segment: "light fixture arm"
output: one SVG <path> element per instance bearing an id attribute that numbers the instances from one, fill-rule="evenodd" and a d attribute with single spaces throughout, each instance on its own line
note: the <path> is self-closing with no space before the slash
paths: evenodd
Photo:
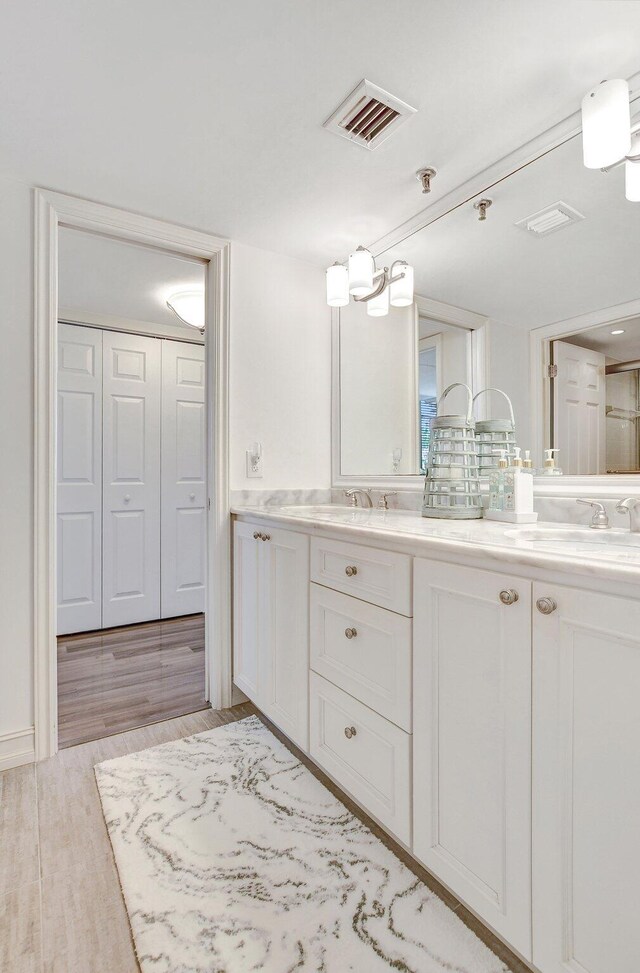
<path id="1" fill-rule="evenodd" d="M 403 271 L 393 276 L 393 269 L 396 263 L 400 263 L 403 261 L 395 261 L 391 268 L 391 274 L 386 266 L 381 270 L 374 273 L 374 281 L 377 280 L 377 284 L 373 291 L 366 295 L 360 297 L 354 296 L 354 301 L 359 302 L 367 302 L 383 293 L 386 288 L 392 283 L 404 278 L 406 275 Z"/>

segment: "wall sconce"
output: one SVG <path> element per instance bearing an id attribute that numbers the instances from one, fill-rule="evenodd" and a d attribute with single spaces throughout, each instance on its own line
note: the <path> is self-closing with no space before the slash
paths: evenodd
<path id="1" fill-rule="evenodd" d="M 398 307 L 410 306 L 414 299 L 414 276 L 413 267 L 401 260 L 394 261 L 390 268 L 377 269 L 373 255 L 365 248 L 361 246 L 349 256 L 347 265 L 337 262 L 327 269 L 326 276 L 327 304 L 332 307 L 342 307 L 348 305 L 351 295 L 355 301 L 367 303 L 367 313 L 373 317 L 388 315 L 389 306 Z"/>
<path id="2" fill-rule="evenodd" d="M 205 302 L 203 290 L 183 290 L 171 294 L 166 301 L 166 305 L 183 324 L 199 330 L 203 335 L 205 330 Z"/>
<path id="3" fill-rule="evenodd" d="M 625 196 L 629 201 L 640 202 L 640 124 L 631 121 L 628 82 L 622 78 L 604 81 L 585 95 L 581 107 L 582 125 L 583 159 L 585 167 L 607 172 L 625 163 Z"/>

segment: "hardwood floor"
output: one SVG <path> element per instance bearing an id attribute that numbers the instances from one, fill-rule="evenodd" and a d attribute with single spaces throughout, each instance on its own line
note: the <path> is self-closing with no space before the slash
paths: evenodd
<path id="1" fill-rule="evenodd" d="M 64 748 L 206 708 L 205 689 L 204 614 L 58 637 L 58 677 L 59 747 Z"/>
<path id="2" fill-rule="evenodd" d="M 257 713 L 249 702 L 225 711 L 207 710 L 63 750 L 49 760 L 0 773 L 0 970 L 4 973 L 139 973 L 113 856 L 101 808 L 93 768 L 96 763 L 209 729 Z M 258 714 L 281 741 L 432 890 L 501 957 L 513 973 L 527 973 L 528 969 L 443 887 L 420 866 L 262 716 Z"/>

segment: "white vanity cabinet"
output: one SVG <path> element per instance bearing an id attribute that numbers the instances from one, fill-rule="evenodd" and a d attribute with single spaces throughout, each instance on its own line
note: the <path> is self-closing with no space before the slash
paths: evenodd
<path id="1" fill-rule="evenodd" d="M 584 587 L 561 584 L 574 568 L 566 559 L 529 566 L 518 557 L 509 568 L 500 550 L 467 558 L 466 548 L 427 551 L 400 535 L 351 538 L 314 525 L 308 535 L 291 526 L 265 527 L 266 520 L 235 524 L 235 583 L 234 682 L 340 786 L 539 973 L 639 973 L 640 964 L 640 589 L 626 570 L 618 580 L 583 564 Z"/>
<path id="2" fill-rule="evenodd" d="M 420 559 L 414 561 L 415 602 L 413 662 L 413 854 L 526 958 L 531 956 L 530 846 L 531 768 L 531 582 L 505 574 Z"/>
<path id="3" fill-rule="evenodd" d="M 533 609 L 533 961 L 543 973 L 638 973 L 640 960 L 640 601 L 558 585 L 534 584 L 534 601 L 551 613 Z"/>
<path id="4" fill-rule="evenodd" d="M 306 751 L 308 747 L 309 538 L 303 533 L 237 522 L 234 537 L 234 682 L 292 741 Z"/>

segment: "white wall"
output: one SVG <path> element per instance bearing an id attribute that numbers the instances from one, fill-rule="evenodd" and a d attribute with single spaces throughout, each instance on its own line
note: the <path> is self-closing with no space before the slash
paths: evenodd
<path id="1" fill-rule="evenodd" d="M 256 248 L 233 244 L 231 258 L 230 490 L 253 489 L 330 488 L 331 323 L 325 296 L 325 273 L 323 268 Z M 246 478 L 246 450 L 255 442 L 262 443 L 263 478 Z"/>
<path id="2" fill-rule="evenodd" d="M 530 387 L 531 377 L 529 343 L 530 339 L 529 332 L 492 320 L 489 325 L 488 357 L 489 361 L 489 384 L 503 390 L 511 399 L 515 415 L 517 444 L 524 449 L 532 449 L 530 416 L 531 410 Z M 490 394 L 482 397 L 485 401 L 483 405 L 485 417 L 508 417 L 508 406 L 500 396 Z M 542 463 L 542 457 L 536 457 L 532 453 L 535 463 Z"/>
<path id="3" fill-rule="evenodd" d="M 257 249 L 234 244 L 231 259 L 231 488 L 326 487 L 330 485 L 330 315 L 324 300 L 324 269 Z M 13 744 L 1 737 L 29 729 L 33 723 L 32 555 L 33 539 L 32 493 L 33 289 L 32 189 L 0 175 L 0 292 L 2 296 L 2 353 L 0 357 L 0 445 L 3 475 L 0 480 L 0 761 Z M 244 449 L 257 438 L 264 444 L 265 477 L 261 480 L 245 480 Z"/>
<path id="4" fill-rule="evenodd" d="M 33 324 L 32 317 L 32 203 L 29 188 L 0 176 L 0 292 L 2 299 L 0 374 L 0 462 L 2 473 L 0 480 L 0 735 L 26 730 L 32 723 L 32 683 L 33 677 L 32 622 L 32 373 Z"/>

